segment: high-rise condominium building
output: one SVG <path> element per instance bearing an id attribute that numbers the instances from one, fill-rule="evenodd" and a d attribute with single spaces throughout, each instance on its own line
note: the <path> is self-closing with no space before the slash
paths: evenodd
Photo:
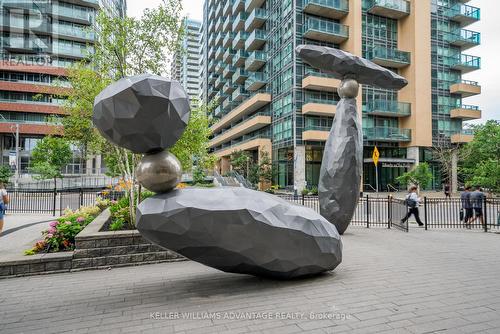
<path id="1" fill-rule="evenodd" d="M 16 126 L 19 130 L 20 172 L 27 172 L 30 163 L 31 151 L 43 136 L 55 133 L 56 126 L 49 119 L 64 114 L 60 106 L 61 101 L 52 95 L 65 93 L 64 82 L 68 67 L 75 62 L 83 59 L 88 52 L 92 52 L 96 37 L 90 28 L 95 22 L 97 11 L 102 9 L 113 15 L 124 17 L 126 9 L 126 0 L 6 0 L 0 2 L 1 57 L 0 74 L 0 150 L 1 164 L 15 163 L 16 139 Z M 83 161 L 76 153 L 72 163 L 67 166 L 66 174 L 78 174 L 100 169 L 100 161 Z"/>
<path id="2" fill-rule="evenodd" d="M 201 79 L 200 75 L 201 67 L 201 56 L 200 52 L 201 42 L 201 22 L 187 18 L 184 22 L 184 27 L 185 35 L 182 42 L 182 52 L 176 53 L 174 56 L 174 60 L 172 63 L 172 78 L 180 82 L 190 97 L 191 101 L 194 99 L 199 100 L 201 93 Z"/>
<path id="3" fill-rule="evenodd" d="M 369 59 L 398 73 L 408 79 L 409 85 L 398 92 L 363 85 L 358 98 L 359 110 L 363 125 L 365 154 L 364 175 L 365 190 L 375 186 L 375 172 L 371 158 L 375 145 L 381 156 L 379 168 L 380 191 L 393 187 L 395 178 L 419 162 L 432 161 L 431 146 L 439 141 L 454 146 L 472 139 L 463 129 L 463 121 L 481 118 L 479 107 L 466 105 L 461 99 L 481 93 L 477 82 L 462 79 L 462 75 L 480 68 L 480 58 L 468 54 L 466 50 L 479 44 L 480 34 L 465 28 L 480 19 L 480 9 L 467 5 L 465 0 L 206 0 L 204 11 L 204 70 L 207 74 L 203 84 L 204 98 L 210 100 L 217 99 L 220 103 L 214 113 L 213 137 L 210 143 L 211 150 L 221 159 L 219 167 L 223 173 L 229 169 L 229 155 L 236 150 L 251 151 L 256 161 L 262 151 L 270 152 L 276 172 L 274 183 L 280 186 L 300 189 L 317 185 L 324 144 L 336 110 L 338 80 L 301 62 L 293 51 L 298 44 L 313 44 L 338 48 Z M 441 184 L 440 176 L 435 172 L 434 186 Z"/>

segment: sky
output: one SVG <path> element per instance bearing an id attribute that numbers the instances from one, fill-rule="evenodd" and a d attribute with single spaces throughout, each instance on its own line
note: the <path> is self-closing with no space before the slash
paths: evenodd
<path id="1" fill-rule="evenodd" d="M 481 20 L 478 22 L 465 28 L 466 29 L 481 32 L 481 45 L 465 51 L 464 53 L 482 57 L 481 70 L 472 72 L 464 76 L 465 79 L 479 82 L 482 87 L 482 95 L 467 98 L 463 100 L 463 104 L 474 105 L 478 105 L 484 114 L 481 122 L 490 119 L 500 120 L 500 13 L 498 10 L 499 2 L 496 0 L 472 0 L 467 4 L 481 8 Z M 161 0 L 127 0 L 128 15 L 133 16 L 139 16 L 144 9 L 154 7 L 161 3 Z M 202 21 L 203 4 L 204 0 L 183 0 L 183 15 Z"/>

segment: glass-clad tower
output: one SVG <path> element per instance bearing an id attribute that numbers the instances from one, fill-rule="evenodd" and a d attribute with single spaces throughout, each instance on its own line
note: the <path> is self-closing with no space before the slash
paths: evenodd
<path id="1" fill-rule="evenodd" d="M 182 52 L 176 53 L 173 60 L 171 73 L 173 79 L 179 81 L 187 92 L 191 100 L 195 99 L 199 101 L 201 92 L 201 80 L 200 76 L 201 66 L 201 49 L 201 22 L 192 19 L 186 18 L 184 22 L 184 27 L 185 35 L 182 42 Z"/>
<path id="2" fill-rule="evenodd" d="M 124 17 L 126 9 L 126 0 L 6 0 L 0 2 L 1 59 L 0 76 L 0 149 L 1 163 L 6 165 L 15 163 L 16 158 L 12 159 L 16 149 L 16 128 L 19 128 L 20 172 L 26 173 L 30 162 L 31 151 L 39 140 L 45 135 L 57 133 L 58 127 L 48 120 L 54 116 L 62 116 L 61 100 L 54 97 L 54 94 L 63 95 L 66 88 L 55 87 L 54 82 L 59 81 L 58 86 L 64 85 L 67 68 L 75 62 L 83 59 L 88 52 L 92 52 L 96 37 L 90 28 L 94 24 L 97 11 L 102 9 L 113 15 Z M 100 161 L 84 161 L 75 153 L 72 163 L 67 166 L 65 174 L 91 173 L 100 169 Z"/>
<path id="3" fill-rule="evenodd" d="M 464 55 L 462 51 L 479 43 L 479 33 L 468 31 L 462 27 L 479 19 L 479 9 L 465 5 L 466 1 L 404 0 L 206 0 L 204 13 L 203 64 L 206 83 L 203 87 L 206 100 L 220 102 L 214 113 L 213 137 L 210 143 L 211 149 L 220 159 L 219 170 L 224 172 L 230 169 L 230 154 L 240 149 L 251 152 L 255 162 L 261 157 L 259 152 L 266 151 L 271 154 L 275 171 L 273 183 L 280 187 L 299 190 L 317 185 L 323 150 L 339 99 L 337 92 L 339 81 L 302 63 L 295 55 L 294 48 L 300 44 L 315 44 L 338 48 L 362 56 L 407 78 L 410 84 L 399 92 L 363 86 L 358 97 L 359 110 L 363 125 L 365 153 L 364 179 L 365 189 L 369 190 L 375 186 L 375 173 L 371 156 L 375 145 L 381 153 L 379 172 L 380 190 L 386 190 L 394 185 L 395 178 L 419 162 L 433 160 L 428 151 L 443 127 L 446 143 L 457 144 L 471 139 L 462 133 L 462 121 L 480 117 L 480 112 L 474 107 L 464 105 L 460 99 L 481 92 L 476 83 L 460 79 L 463 73 L 479 68 L 479 58 Z"/>

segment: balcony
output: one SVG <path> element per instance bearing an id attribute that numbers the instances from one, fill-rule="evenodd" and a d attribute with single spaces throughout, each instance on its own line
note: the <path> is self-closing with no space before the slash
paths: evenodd
<path id="1" fill-rule="evenodd" d="M 227 18 L 225 20 L 222 28 L 224 32 L 228 32 L 231 31 L 233 22 L 232 16 L 227 16 Z"/>
<path id="2" fill-rule="evenodd" d="M 222 78 L 222 76 L 220 76 L 220 78 L 219 76 L 215 82 L 215 85 L 214 85 L 216 89 L 221 89 L 223 86 L 227 81 L 227 80 Z"/>
<path id="3" fill-rule="evenodd" d="M 267 53 L 263 51 L 253 51 L 252 54 L 251 52 L 245 62 L 245 69 L 248 71 L 252 71 L 254 72 L 258 70 L 264 66 L 267 61 Z"/>
<path id="4" fill-rule="evenodd" d="M 304 5 L 303 12 L 309 14 L 320 16 L 332 19 L 341 19 L 347 15 L 349 11 L 349 4 L 348 0 L 304 0 Z"/>
<path id="5" fill-rule="evenodd" d="M 223 92 L 227 94 L 232 94 L 234 91 L 238 86 L 233 84 L 232 83 L 231 81 L 227 81 L 224 85 L 223 88 Z"/>
<path id="6" fill-rule="evenodd" d="M 477 119 L 481 119 L 482 113 L 478 106 L 464 105 L 462 105 L 454 109 L 450 110 L 450 116 L 452 119 L 473 120 Z"/>
<path id="7" fill-rule="evenodd" d="M 319 91 L 331 92 L 335 92 L 340 85 L 340 80 L 327 77 L 319 73 L 309 73 L 303 78 L 302 83 L 302 87 L 303 89 Z"/>
<path id="8" fill-rule="evenodd" d="M 480 20 L 480 9 L 472 6 L 460 4 L 456 4 L 447 10 L 445 14 L 449 19 L 459 23 L 461 27 L 467 26 Z"/>
<path id="9" fill-rule="evenodd" d="M 209 76 L 208 82 L 212 84 L 215 83 L 219 76 L 220 75 L 214 74 L 216 73 L 211 73 Z"/>
<path id="10" fill-rule="evenodd" d="M 236 16 L 238 14 L 242 11 L 244 10 L 245 5 L 245 1 L 243 0 L 235 0 L 235 1 L 232 7 L 232 14 Z"/>
<path id="11" fill-rule="evenodd" d="M 222 61 L 224 53 L 225 53 L 225 51 L 227 50 L 222 47 L 218 47 L 216 50 L 215 55 L 215 59 L 218 60 Z"/>
<path id="12" fill-rule="evenodd" d="M 478 82 L 466 80 L 462 80 L 461 82 L 453 84 L 450 87 L 450 93 L 453 94 L 458 94 L 462 96 L 462 98 L 464 98 L 481 94 L 481 87 L 478 83 Z"/>
<path id="13" fill-rule="evenodd" d="M 248 53 L 247 52 L 243 50 L 240 50 L 236 52 L 236 53 L 233 57 L 233 66 L 237 67 L 241 67 L 244 66 L 246 61 L 248 57 Z"/>
<path id="14" fill-rule="evenodd" d="M 459 29 L 451 33 L 449 33 L 444 36 L 444 40 L 453 45 L 461 48 L 461 50 L 464 50 L 480 45 L 480 33 L 474 31 L 463 29 Z"/>
<path id="15" fill-rule="evenodd" d="M 271 116 L 267 113 L 258 113 L 250 117 L 233 126 L 229 129 L 225 131 L 221 134 L 213 138 L 209 143 L 209 147 L 217 146 L 223 143 L 236 138 L 240 137 L 244 135 L 255 131 L 271 124 Z"/>
<path id="16" fill-rule="evenodd" d="M 305 24 L 303 33 L 303 37 L 314 40 L 327 42 L 339 44 L 347 40 L 349 36 L 349 30 L 348 26 L 330 21 L 325 20 L 311 17 L 308 17 Z"/>
<path id="17" fill-rule="evenodd" d="M 405 0 L 372 0 L 372 4 L 368 9 L 368 13 L 390 18 L 395 19 L 400 19 L 409 15 L 410 13 L 410 2 Z"/>
<path id="18" fill-rule="evenodd" d="M 240 50 L 244 48 L 245 46 L 245 42 L 248 37 L 248 33 L 243 31 L 239 31 L 235 37 L 233 41 L 233 49 Z"/>
<path id="19" fill-rule="evenodd" d="M 229 33 L 226 33 L 225 37 L 224 37 L 222 46 L 226 48 L 227 48 L 231 47 L 234 37 L 235 39 L 236 34 L 232 32 L 227 32 Z"/>
<path id="20" fill-rule="evenodd" d="M 231 110 L 233 105 L 233 101 L 229 98 L 228 98 L 224 100 L 222 104 L 222 110 L 226 112 L 230 111 Z"/>
<path id="21" fill-rule="evenodd" d="M 368 59 L 377 64 L 381 66 L 396 68 L 402 68 L 410 65 L 411 61 L 411 54 L 408 52 L 398 50 L 379 46 L 375 46 L 371 51 L 371 53 L 368 57 Z"/>
<path id="22" fill-rule="evenodd" d="M 245 11 L 249 13 L 250 12 L 254 10 L 254 9 L 262 6 L 265 2 L 265 0 L 246 0 L 245 3 Z"/>
<path id="23" fill-rule="evenodd" d="M 220 32 L 216 35 L 215 44 L 217 46 L 221 46 L 223 45 L 224 35 L 222 32 Z"/>
<path id="24" fill-rule="evenodd" d="M 244 87 L 239 86 L 236 90 L 233 91 L 232 96 L 232 101 L 236 102 L 240 102 L 248 98 L 249 94 L 244 88 Z"/>
<path id="25" fill-rule="evenodd" d="M 227 79 L 232 78 L 232 76 L 234 73 L 236 69 L 234 66 L 229 65 L 224 69 L 223 73 L 223 77 Z"/>
<path id="26" fill-rule="evenodd" d="M 215 30 L 217 31 L 221 31 L 222 29 L 223 22 L 222 17 L 223 16 L 219 16 L 219 17 L 216 22 L 215 26 Z"/>
<path id="27" fill-rule="evenodd" d="M 234 3 L 234 1 L 231 1 L 227 0 L 223 8 L 223 15 L 226 16 L 230 16 L 232 13 L 232 7 Z"/>
<path id="28" fill-rule="evenodd" d="M 240 12 L 233 20 L 232 30 L 236 32 L 236 31 L 240 31 L 244 29 L 246 20 L 247 18 L 247 14 L 244 12 Z"/>
<path id="29" fill-rule="evenodd" d="M 268 151 L 271 146 L 271 141 L 268 134 L 258 134 L 256 135 L 244 135 L 241 139 L 232 141 L 226 145 L 226 144 L 222 145 L 219 150 L 217 150 L 213 153 L 218 157 L 224 157 L 229 156 L 233 153 L 237 151 L 243 151 L 264 148 Z"/>
<path id="30" fill-rule="evenodd" d="M 218 62 L 220 63 L 216 66 L 215 71 L 217 74 L 222 75 L 224 70 L 227 66 L 231 66 L 227 64 L 222 62 Z"/>
<path id="31" fill-rule="evenodd" d="M 228 114 L 221 119 L 215 124 L 211 128 L 213 132 L 219 131 L 219 130 L 233 122 L 237 121 L 245 116 L 262 108 L 267 105 L 271 102 L 271 94 L 265 93 L 257 93 L 242 103 Z"/>
<path id="32" fill-rule="evenodd" d="M 241 68 L 237 68 L 232 78 L 233 83 L 239 84 L 243 84 L 248 77 L 248 72 Z"/>
<path id="33" fill-rule="evenodd" d="M 330 127 L 319 126 L 307 125 L 302 133 L 302 140 L 305 141 L 313 141 L 326 142 L 330 133 Z"/>
<path id="34" fill-rule="evenodd" d="M 447 60 L 452 69 L 458 70 L 462 72 L 463 74 L 471 72 L 480 69 L 481 65 L 481 58 L 476 56 L 469 55 L 463 54 L 458 54 L 457 56 L 451 57 Z"/>
<path id="35" fill-rule="evenodd" d="M 363 131 L 364 140 L 367 141 L 392 142 L 411 142 L 411 130 L 409 129 L 392 128 L 386 127 L 373 127 L 371 128 L 364 128 Z"/>
<path id="36" fill-rule="evenodd" d="M 231 64 L 232 62 L 233 57 L 236 53 L 238 51 L 231 49 L 233 48 L 227 48 L 223 56 L 223 61 L 226 63 Z"/>
<path id="37" fill-rule="evenodd" d="M 305 103 L 302 107 L 302 114 L 304 115 L 321 116 L 325 116 L 334 117 L 336 112 L 336 103 L 338 102 L 332 100 L 322 99 L 307 98 Z"/>
<path id="38" fill-rule="evenodd" d="M 221 104 L 228 98 L 228 95 L 220 92 L 217 92 L 217 93 L 214 99 L 215 101 Z"/>
<path id="39" fill-rule="evenodd" d="M 249 75 L 249 76 L 245 83 L 245 89 L 248 91 L 257 91 L 268 83 L 267 76 L 265 73 L 259 72 L 254 72 Z"/>
<path id="40" fill-rule="evenodd" d="M 260 28 L 263 26 L 267 19 L 268 15 L 267 11 L 265 9 L 261 8 L 257 8 L 252 11 L 252 12 L 248 17 L 246 20 L 245 25 L 245 31 L 249 32 L 255 29 Z"/>
<path id="41" fill-rule="evenodd" d="M 267 36 L 265 31 L 257 29 L 252 32 L 248 37 L 245 43 L 245 50 L 249 52 L 262 48 L 266 42 L 266 36 Z"/>
<path id="42" fill-rule="evenodd" d="M 472 130 L 467 129 L 463 129 L 460 133 L 452 134 L 450 137 L 451 143 L 455 144 L 459 144 L 471 142 L 474 138 L 474 134 Z"/>
<path id="43" fill-rule="evenodd" d="M 215 12 L 216 17 L 220 17 L 222 16 L 223 6 L 222 7 L 223 2 L 221 0 L 216 7 Z"/>
<path id="44" fill-rule="evenodd" d="M 411 115 L 411 105 L 410 103 L 394 101 L 386 100 L 380 100 L 377 99 L 368 101 L 366 108 L 366 113 L 373 116 L 396 117 L 407 117 Z"/>

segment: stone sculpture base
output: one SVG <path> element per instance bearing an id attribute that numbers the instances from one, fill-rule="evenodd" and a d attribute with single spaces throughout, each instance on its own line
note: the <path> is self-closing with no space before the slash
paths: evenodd
<path id="1" fill-rule="evenodd" d="M 357 111 L 356 100 L 352 98 L 343 98 L 337 105 L 336 113 L 328 139 L 325 145 L 318 186 L 321 215 L 337 227 L 338 233 L 343 234 L 350 223 L 359 199 L 363 161 L 363 140 L 361 124 Z"/>
<path id="2" fill-rule="evenodd" d="M 335 227 L 313 210 L 302 206 L 296 205 L 272 195 L 243 188 L 225 187 L 210 189 L 189 188 L 176 190 L 146 199 L 139 205 L 137 213 L 137 227 L 143 237 L 159 245 L 176 252 L 192 260 L 226 272 L 248 274 L 282 279 L 286 279 L 317 274 L 334 269 L 341 262 L 342 248 L 340 237 Z"/>

